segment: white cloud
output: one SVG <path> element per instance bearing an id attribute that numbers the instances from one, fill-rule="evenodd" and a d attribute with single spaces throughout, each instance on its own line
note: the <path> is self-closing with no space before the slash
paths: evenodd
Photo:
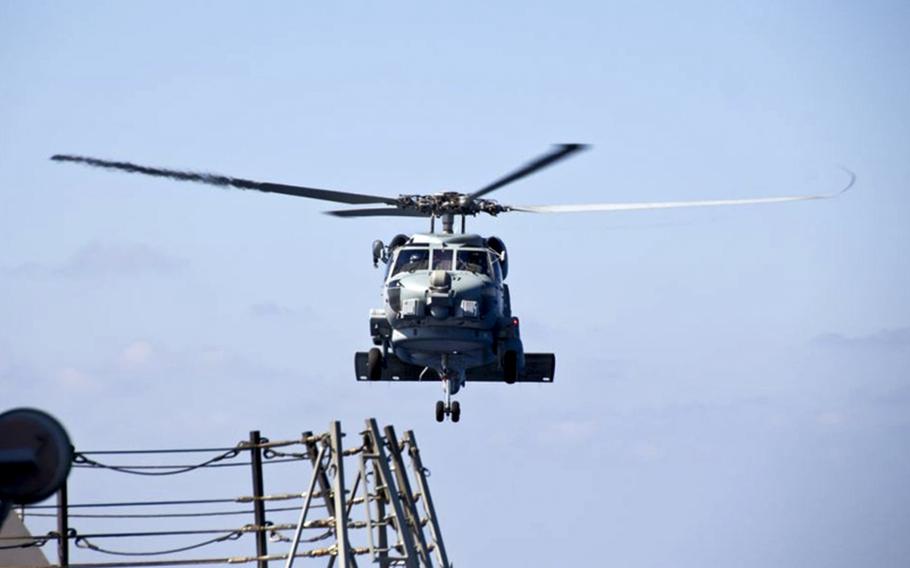
<path id="1" fill-rule="evenodd" d="M 847 336 L 836 333 L 826 333 L 815 338 L 815 343 L 824 346 L 838 348 L 850 347 L 861 348 L 885 348 L 904 349 L 910 346 L 910 327 L 901 327 L 899 328 L 887 328 L 871 334 L 856 336 Z"/>
<path id="2" fill-rule="evenodd" d="M 826 411 L 816 415 L 816 422 L 822 426 L 831 427 L 838 426 L 844 423 L 846 419 L 843 413 L 835 411 Z"/>
<path id="3" fill-rule="evenodd" d="M 250 311 L 254 316 L 263 317 L 270 317 L 294 315 L 296 313 L 294 309 L 288 307 L 274 302 L 263 302 L 255 304 L 250 307 Z"/>
<path id="4" fill-rule="evenodd" d="M 83 372 L 71 367 L 66 367 L 57 372 L 55 378 L 58 383 L 64 388 L 72 390 L 83 390 L 96 388 L 98 385 L 96 381 Z"/>
<path id="5" fill-rule="evenodd" d="M 154 274 L 165 275 L 177 272 L 185 266 L 185 261 L 162 252 L 144 244 L 111 244 L 94 242 L 80 248 L 67 260 L 58 265 L 27 262 L 15 267 L 3 269 L 3 273 L 13 276 L 30 277 L 34 278 L 59 277 L 75 278 L 103 276 L 130 276 Z"/>
<path id="6" fill-rule="evenodd" d="M 639 441 L 632 444 L 631 451 L 632 455 L 637 459 L 641 461 L 650 462 L 660 459 L 663 455 L 663 451 L 656 445 L 650 442 L 644 441 Z"/>
<path id="7" fill-rule="evenodd" d="M 204 368 L 208 368 L 209 369 L 222 367 L 228 360 L 230 356 L 228 352 L 224 348 L 216 347 L 211 347 L 205 349 L 198 353 L 197 358 L 199 364 Z"/>
<path id="8" fill-rule="evenodd" d="M 146 365 L 150 360 L 154 352 L 154 347 L 147 341 L 139 340 L 133 342 L 122 351 L 120 355 L 120 362 L 123 367 L 130 368 L 137 368 Z"/>
<path id="9" fill-rule="evenodd" d="M 544 442 L 549 443 L 559 442 L 562 443 L 566 442 L 579 444 L 588 442 L 596 433 L 598 426 L 594 419 L 584 420 L 577 420 L 568 419 L 557 421 L 549 424 L 543 432 L 542 437 Z"/>

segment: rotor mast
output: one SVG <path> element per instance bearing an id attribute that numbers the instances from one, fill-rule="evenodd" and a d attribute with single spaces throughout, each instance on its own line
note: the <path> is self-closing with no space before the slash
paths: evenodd
<path id="1" fill-rule="evenodd" d="M 454 234 L 454 225 L 455 213 L 442 213 L 438 215 L 442 222 L 442 234 Z M 430 233 L 435 233 L 435 225 L 436 215 L 430 215 Z M 461 217 L 461 232 L 463 235 L 466 231 L 466 215 L 462 214 Z"/>
<path id="2" fill-rule="evenodd" d="M 443 228 L 443 234 L 453 234 L 454 217 L 454 213 L 443 213 L 441 217 Z"/>

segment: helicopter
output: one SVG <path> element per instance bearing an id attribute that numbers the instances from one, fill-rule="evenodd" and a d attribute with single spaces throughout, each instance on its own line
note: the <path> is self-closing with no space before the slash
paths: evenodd
<path id="1" fill-rule="evenodd" d="M 504 240 L 494 236 L 486 237 L 466 232 L 466 219 L 483 213 L 494 216 L 510 212 L 543 213 L 605 212 L 672 208 L 764 204 L 833 198 L 851 188 L 857 176 L 844 168 L 850 180 L 836 193 L 758 198 L 657 202 L 514 206 L 503 204 L 484 196 L 550 166 L 588 148 L 586 144 L 560 144 L 514 171 L 471 193 L 449 191 L 426 194 L 407 194 L 391 197 L 248 180 L 209 173 L 165 169 L 75 155 L 53 155 L 52 160 L 218 186 L 295 196 L 353 205 L 380 205 L 327 211 L 331 215 L 343 218 L 384 217 L 413 217 L 429 219 L 429 232 L 394 236 L 387 245 L 378 239 L 372 243 L 372 265 L 385 264 L 382 289 L 383 307 L 370 310 L 369 328 L 373 346 L 369 351 L 354 353 L 355 378 L 360 381 L 441 381 L 445 399 L 435 402 L 435 420 L 459 422 L 462 406 L 452 398 L 467 382 L 552 383 L 555 375 L 555 355 L 551 353 L 525 353 L 520 335 L 520 319 L 513 314 L 507 279 L 509 258 Z M 455 231 L 456 218 L 460 218 L 460 232 Z M 435 230 L 438 218 L 442 232 Z"/>

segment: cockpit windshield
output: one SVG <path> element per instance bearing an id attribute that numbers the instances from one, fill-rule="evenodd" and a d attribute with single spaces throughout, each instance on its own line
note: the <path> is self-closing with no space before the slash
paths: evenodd
<path id="1" fill-rule="evenodd" d="M 491 275 L 490 259 L 487 250 L 436 248 L 431 250 L 427 248 L 403 248 L 398 254 L 392 272 L 392 276 L 405 272 L 411 272 L 428 269 L 450 271 L 454 270 L 470 272 L 481 275 Z M 430 257 L 432 251 L 432 261 Z"/>
<path id="2" fill-rule="evenodd" d="M 474 250 L 461 250 L 458 252 L 456 270 L 469 271 L 476 274 L 488 274 L 488 256 L 486 251 Z"/>
<path id="3" fill-rule="evenodd" d="M 433 254 L 433 270 L 452 270 L 453 251 L 444 249 L 434 249 Z"/>
<path id="4" fill-rule="evenodd" d="M 429 263 L 429 250 L 425 249 L 404 249 L 399 252 L 394 268 L 393 275 L 403 272 L 413 272 L 417 270 L 427 270 Z"/>

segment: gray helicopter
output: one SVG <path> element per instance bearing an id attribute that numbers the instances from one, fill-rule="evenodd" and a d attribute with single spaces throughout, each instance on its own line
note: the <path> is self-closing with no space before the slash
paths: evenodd
<path id="1" fill-rule="evenodd" d="M 52 160 L 213 185 L 297 196 L 354 205 L 377 204 L 381 206 L 327 211 L 337 217 L 417 217 L 430 220 L 429 233 L 395 236 L 388 244 L 374 240 L 372 251 L 374 266 L 384 263 L 383 307 L 370 312 L 370 331 L 375 348 L 355 354 L 356 379 L 366 381 L 441 381 L 445 399 L 436 402 L 436 420 L 442 422 L 448 415 L 454 423 L 460 421 L 460 403 L 451 399 L 469 381 L 550 383 L 555 377 L 555 356 L 551 353 L 524 353 L 518 318 L 512 312 L 507 278 L 509 262 L 505 243 L 498 238 L 465 233 L 466 217 L 485 213 L 494 216 L 508 212 L 550 213 L 605 212 L 707 206 L 762 204 L 831 198 L 851 188 L 856 178 L 848 169 L 849 181 L 841 191 L 829 194 L 695 201 L 525 206 L 504 205 L 483 196 L 588 148 L 580 144 L 562 144 L 474 193 L 447 192 L 389 197 L 255 181 L 214 174 L 171 170 L 73 155 L 54 155 Z M 454 232 L 455 220 L 460 217 L 460 232 Z M 436 232 L 437 218 L 442 232 Z"/>

